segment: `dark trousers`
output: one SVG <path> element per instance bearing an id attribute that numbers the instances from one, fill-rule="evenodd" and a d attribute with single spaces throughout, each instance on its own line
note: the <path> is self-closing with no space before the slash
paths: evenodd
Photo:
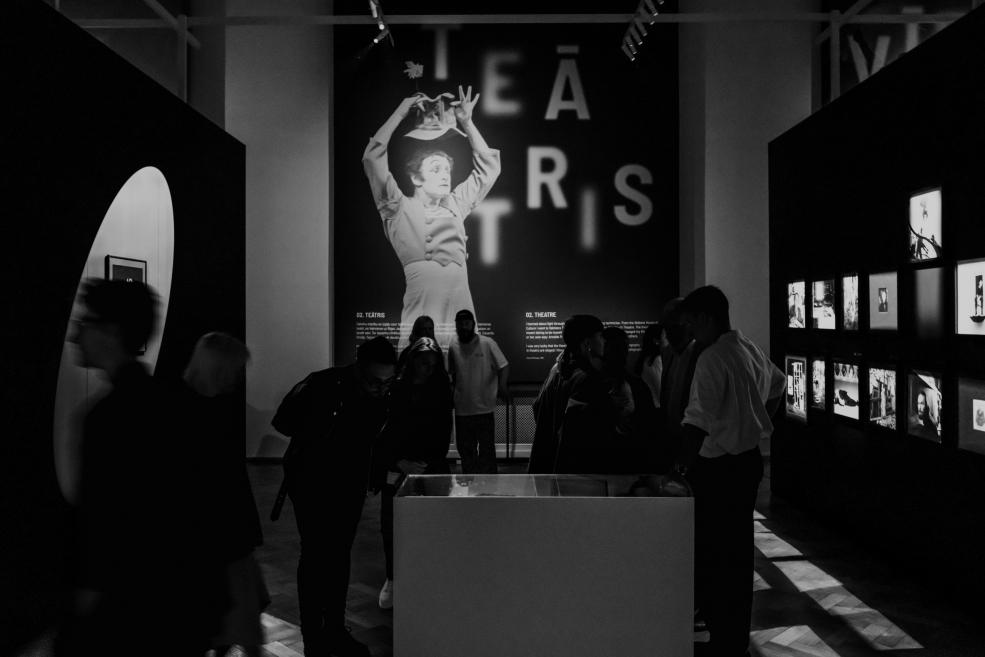
<path id="1" fill-rule="evenodd" d="M 381 533 L 383 541 L 387 579 L 394 580 L 393 559 L 394 543 L 393 545 L 394 497 L 398 487 L 390 484 L 385 484 L 381 491 Z M 442 459 L 430 463 L 424 473 L 429 475 L 450 474 L 450 469 L 446 460 Z"/>
<path id="2" fill-rule="evenodd" d="M 753 524 L 752 516 L 763 469 L 761 454 L 757 448 L 738 455 L 727 455 L 715 458 L 698 458 L 689 475 L 695 497 L 695 567 L 696 593 L 709 631 L 711 654 L 717 657 L 739 657 L 747 654 L 752 612 L 752 575 L 754 559 Z"/>
<path id="3" fill-rule="evenodd" d="M 301 629 L 306 650 L 314 654 L 323 647 L 330 648 L 335 636 L 344 631 L 346 604 L 350 574 L 350 554 L 360 518 L 365 497 L 365 485 L 334 488 L 323 486 L 305 486 L 296 484 L 289 487 L 301 542 L 301 547 L 297 575 Z"/>
<path id="4" fill-rule="evenodd" d="M 466 474 L 497 474 L 497 468 L 494 438 L 494 413 L 476 415 L 462 416 L 455 415 L 456 446 L 461 458 L 462 472 Z"/>

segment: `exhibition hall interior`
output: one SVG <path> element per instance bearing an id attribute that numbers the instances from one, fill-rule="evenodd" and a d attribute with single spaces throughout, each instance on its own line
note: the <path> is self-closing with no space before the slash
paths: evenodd
<path id="1" fill-rule="evenodd" d="M 475 0 L 10 0 L 4 3 L 2 137 L 3 244 L 7 246 L 2 403 L 9 425 L 1 444 L 0 654 L 21 657 L 96 655 L 396 656 L 971 657 L 985 655 L 985 276 L 985 11 L 980 0 Z"/>

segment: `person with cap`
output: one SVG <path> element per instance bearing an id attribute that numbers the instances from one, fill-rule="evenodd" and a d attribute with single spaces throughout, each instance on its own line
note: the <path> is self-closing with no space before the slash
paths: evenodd
<path id="1" fill-rule="evenodd" d="M 681 303 L 682 319 L 703 349 L 697 358 L 689 400 L 682 419 L 683 446 L 676 470 L 688 477 L 695 494 L 695 570 L 697 594 L 710 636 L 710 654 L 716 657 L 740 657 L 748 654 L 753 592 L 749 583 L 753 568 L 753 512 L 763 469 L 759 441 L 769 437 L 773 429 L 772 418 L 779 407 L 785 390 L 786 376 L 762 350 L 730 325 L 728 298 L 715 286 L 705 286 L 692 291 Z"/>
<path id="2" fill-rule="evenodd" d="M 297 572 L 301 632 L 306 655 L 336 655 L 342 657 L 369 657 L 368 647 L 353 638 L 344 623 L 350 572 L 350 554 L 368 488 L 374 447 L 387 417 L 389 388 L 395 377 L 396 353 L 391 343 L 384 337 L 378 336 L 358 346 L 355 364 L 315 371 L 294 387 L 281 403 L 272 421 L 274 428 L 291 438 L 284 462 L 287 490 L 293 505 L 302 545 Z"/>
<path id="3" fill-rule="evenodd" d="M 562 332 L 565 348 L 558 356 L 533 405 L 536 427 L 528 469 L 530 474 L 557 473 L 559 447 L 563 426 L 569 410 L 580 406 L 588 399 L 606 393 L 600 372 L 602 368 L 605 345 L 602 322 L 596 316 L 580 314 L 571 317 L 565 322 Z M 571 438 L 568 447 L 575 446 L 576 440 Z M 572 415 L 580 414 L 580 410 L 573 411 Z"/>
<path id="4" fill-rule="evenodd" d="M 462 472 L 467 474 L 476 473 L 496 474 L 497 470 L 494 436 L 495 429 L 494 414 L 497 397 L 508 401 L 509 364 L 496 342 L 491 338 L 477 333 L 474 315 L 471 310 L 463 309 L 455 314 L 456 339 L 451 342 L 448 353 L 448 366 L 454 391 L 456 445 L 461 459 Z"/>
<path id="5" fill-rule="evenodd" d="M 378 603 L 381 608 L 390 609 L 394 603 L 393 536 L 393 501 L 397 490 L 408 474 L 450 474 L 450 469 L 447 461 L 452 425 L 452 394 L 441 348 L 433 338 L 423 337 L 416 340 L 409 349 L 406 363 L 391 390 L 389 416 L 374 454 L 373 481 L 371 489 L 382 491 L 381 512 L 381 527 L 386 565 L 386 580 L 379 594 Z"/>
<path id="6" fill-rule="evenodd" d="M 406 135 L 417 140 L 432 140 L 445 134 L 457 122 L 459 130 L 467 137 L 472 149 L 472 171 L 464 181 L 451 188 L 453 160 L 445 151 L 432 147 L 417 148 L 406 165 L 406 171 L 413 186 L 412 195 L 405 195 L 389 169 L 388 146 L 394 132 L 413 108 L 422 109 L 435 101 L 418 94 L 404 99 L 371 139 L 364 153 L 362 162 L 385 233 L 404 269 L 405 281 L 401 325 L 408 328 L 419 315 L 428 315 L 435 321 L 438 342 L 445 347 L 451 340 L 453 314 L 463 308 L 475 312 L 467 276 L 465 219 L 490 191 L 501 170 L 499 151 L 489 147 L 473 122 L 473 110 L 480 94 L 472 98 L 470 86 L 466 94 L 460 86 L 458 99 L 445 109 L 443 104 L 445 93 L 437 99 L 441 105 L 441 119 L 434 126 L 424 125 Z M 403 328 L 398 346 L 402 348 L 409 342 Z"/>

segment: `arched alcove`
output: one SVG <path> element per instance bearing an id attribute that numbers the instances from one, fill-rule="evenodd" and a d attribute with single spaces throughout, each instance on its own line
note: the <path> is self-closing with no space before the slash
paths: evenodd
<path id="1" fill-rule="evenodd" d="M 156 329 L 140 358 L 153 373 L 156 365 L 169 303 L 174 256 L 174 215 L 170 189 L 162 171 L 148 166 L 138 170 L 124 183 L 107 210 L 89 252 L 77 289 L 89 278 L 103 278 L 111 275 L 109 258 L 121 258 L 136 261 L 134 269 L 139 270 L 139 262 L 145 263 L 145 281 L 159 296 L 159 317 Z M 79 476 L 81 424 L 87 408 L 105 393 L 107 384 L 101 373 L 77 365 L 76 346 L 68 341 L 72 327 L 68 321 L 58 374 L 53 422 L 54 460 L 60 489 L 69 503 L 75 503 Z M 80 311 L 77 299 L 71 317 L 77 316 Z"/>

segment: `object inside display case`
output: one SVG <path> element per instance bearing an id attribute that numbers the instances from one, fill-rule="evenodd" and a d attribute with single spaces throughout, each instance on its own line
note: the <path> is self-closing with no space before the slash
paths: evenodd
<path id="1" fill-rule="evenodd" d="M 463 498 L 496 497 L 518 498 L 535 497 L 683 497 L 691 495 L 690 485 L 678 475 L 581 475 L 479 474 L 475 475 L 409 475 L 398 491 L 397 496 L 408 497 L 459 497 Z"/>

